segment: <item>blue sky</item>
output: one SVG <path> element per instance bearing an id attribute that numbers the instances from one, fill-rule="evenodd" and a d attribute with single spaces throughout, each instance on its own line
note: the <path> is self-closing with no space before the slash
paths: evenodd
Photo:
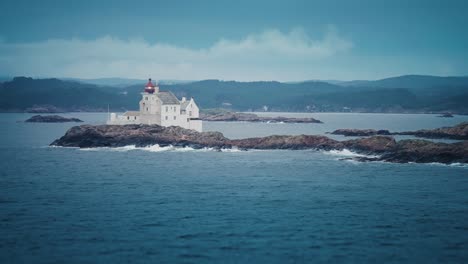
<path id="1" fill-rule="evenodd" d="M 22 1 L 1 0 L 0 5 L 0 76 L 63 77 L 89 78 L 112 77 L 174 79 L 268 80 L 293 81 L 316 79 L 376 79 L 405 74 L 468 75 L 468 1 L 445 0 L 431 1 L 331 0 L 325 1 L 132 1 Z"/>

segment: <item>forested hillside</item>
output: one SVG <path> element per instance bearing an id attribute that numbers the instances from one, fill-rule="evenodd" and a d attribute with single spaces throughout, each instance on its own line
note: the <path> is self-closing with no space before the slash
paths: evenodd
<path id="1" fill-rule="evenodd" d="M 170 90 L 178 96 L 194 97 L 201 108 L 228 108 L 241 111 L 252 110 L 260 110 L 265 106 L 271 111 L 334 111 L 373 112 L 443 112 L 468 113 L 468 81 L 466 77 L 447 78 L 444 85 L 443 78 L 430 83 L 431 79 L 445 77 L 412 78 L 408 83 L 408 77 L 402 76 L 399 83 L 395 78 L 391 81 L 395 87 L 388 84 L 378 86 L 379 81 L 367 81 L 360 85 L 345 83 L 340 85 L 317 81 L 312 81 L 297 83 L 265 82 L 244 82 L 209 80 L 180 84 L 161 84 L 161 90 Z M 102 86 L 74 81 L 67 81 L 56 79 L 35 79 L 23 77 L 18 77 L 0 84 L 0 111 L 22 111 L 35 105 L 52 105 L 70 111 L 106 111 L 108 104 L 113 111 L 123 111 L 127 109 L 137 109 L 144 83 L 127 87 L 118 87 Z"/>

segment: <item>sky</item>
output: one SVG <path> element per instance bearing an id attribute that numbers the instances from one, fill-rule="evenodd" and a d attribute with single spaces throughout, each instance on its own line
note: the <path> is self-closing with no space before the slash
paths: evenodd
<path id="1" fill-rule="evenodd" d="M 45 1 L 0 0 L 0 76 L 18 76 L 70 78 L 107 78 L 112 77 L 144 79 L 150 77 L 154 79 L 191 80 L 213 79 L 246 81 L 269 80 L 285 81 L 378 79 L 407 74 L 420 74 L 444 76 L 468 76 L 468 0 L 387 0 L 269 1 L 181 0 L 159 1 L 88 1 Z"/>

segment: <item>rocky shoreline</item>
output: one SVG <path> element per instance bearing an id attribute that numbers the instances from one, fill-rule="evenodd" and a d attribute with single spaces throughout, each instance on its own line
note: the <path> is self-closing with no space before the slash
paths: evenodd
<path id="1" fill-rule="evenodd" d="M 24 121 L 27 122 L 32 122 L 37 123 L 35 122 L 46 123 L 55 123 L 74 122 L 83 122 L 83 121 L 77 118 L 68 118 L 57 115 L 36 115 Z"/>
<path id="2" fill-rule="evenodd" d="M 204 121 L 241 121 L 248 122 L 283 123 L 322 123 L 321 121 L 313 118 L 296 118 L 280 117 L 282 116 L 276 117 L 261 117 L 255 114 L 249 113 L 225 112 L 221 113 L 211 114 L 201 113 L 200 118 Z"/>
<path id="3" fill-rule="evenodd" d="M 349 136 L 364 136 L 387 135 L 410 135 L 423 138 L 443 139 L 468 140 L 468 122 L 464 122 L 451 127 L 445 127 L 434 129 L 425 129 L 413 131 L 395 132 L 391 132 L 387 130 L 361 129 L 339 129 L 332 132 L 330 134 Z"/>
<path id="4" fill-rule="evenodd" d="M 364 155 L 378 155 L 374 157 L 357 157 L 356 160 L 363 161 L 384 161 L 402 163 L 412 162 L 421 163 L 439 162 L 444 163 L 468 163 L 468 141 L 449 144 L 445 143 L 439 143 L 423 140 L 409 140 L 395 141 L 393 137 L 379 135 L 375 136 L 344 141 L 337 141 L 324 136 L 316 135 L 298 135 L 294 136 L 280 135 L 232 140 L 227 138 L 220 132 L 198 132 L 177 127 L 163 127 L 156 125 L 126 125 L 122 126 L 112 125 L 83 125 L 70 128 L 63 137 L 52 142 L 52 146 L 88 148 L 103 147 L 119 147 L 133 145 L 141 147 L 159 144 L 161 146 L 191 147 L 197 149 L 203 148 L 226 149 L 237 148 L 245 150 L 254 149 L 270 150 L 275 149 L 285 149 L 294 150 L 305 149 L 328 150 L 340 150 L 347 149 Z"/>
<path id="5" fill-rule="evenodd" d="M 329 133 L 329 134 L 340 135 L 358 137 L 366 136 L 385 135 L 389 135 L 393 134 L 390 131 L 386 130 L 365 129 L 364 129 L 338 129 L 334 131 Z"/>

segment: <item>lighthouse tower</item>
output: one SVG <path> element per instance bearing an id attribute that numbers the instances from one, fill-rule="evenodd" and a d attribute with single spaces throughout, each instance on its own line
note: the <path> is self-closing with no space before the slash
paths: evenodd
<path id="1" fill-rule="evenodd" d="M 166 127 L 173 126 L 179 126 L 188 129 L 192 129 L 198 131 L 202 131 L 202 122 L 199 118 L 199 109 L 192 97 L 188 101 L 184 96 L 180 101 L 171 91 L 160 91 L 159 86 L 154 84 L 150 78 L 141 93 L 142 97 L 139 103 L 139 111 L 127 111 L 122 115 L 118 115 L 115 113 L 111 113 L 108 124 L 116 125 L 137 124 L 146 124 L 150 125 L 155 124 Z"/>
<path id="2" fill-rule="evenodd" d="M 145 87 L 144 92 L 150 94 L 157 93 L 159 92 L 159 88 L 156 84 L 156 86 L 152 83 L 152 79 L 150 77 L 148 81 L 148 82 Z"/>
<path id="3" fill-rule="evenodd" d="M 140 120 L 144 123 L 150 124 L 152 123 L 161 124 L 161 101 L 159 97 L 160 93 L 158 86 L 153 84 L 152 79 L 150 78 L 144 88 L 144 90 L 141 94 L 142 98 L 139 103 L 140 109 L 139 113 L 140 115 Z"/>

